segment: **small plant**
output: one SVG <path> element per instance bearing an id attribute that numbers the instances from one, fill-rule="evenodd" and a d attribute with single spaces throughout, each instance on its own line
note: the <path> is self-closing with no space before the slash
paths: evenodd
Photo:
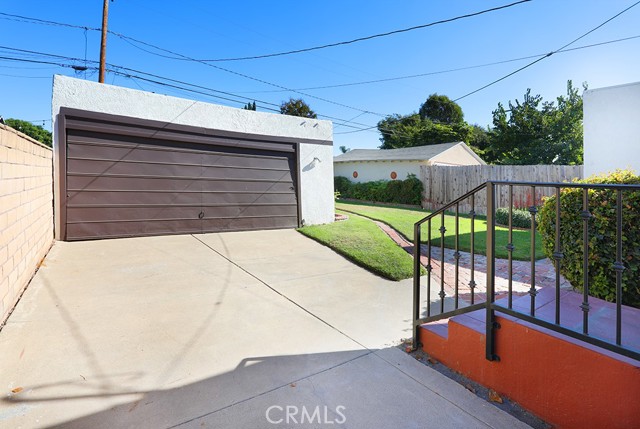
<path id="1" fill-rule="evenodd" d="M 334 200 L 338 200 L 339 199 L 341 194 L 340 193 L 340 192 L 336 190 L 335 192 L 334 190 Z"/>
<path id="2" fill-rule="evenodd" d="M 512 226 L 519 228 L 531 228 L 531 216 L 530 212 L 526 209 L 515 209 L 515 207 L 512 211 Z M 496 208 L 495 219 L 497 224 L 505 226 L 509 226 L 509 208 Z"/>

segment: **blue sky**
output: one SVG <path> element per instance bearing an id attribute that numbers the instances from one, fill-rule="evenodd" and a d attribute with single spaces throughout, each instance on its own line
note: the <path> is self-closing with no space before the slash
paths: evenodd
<path id="1" fill-rule="evenodd" d="M 377 83 L 332 88 L 299 90 L 306 95 L 281 89 L 297 89 L 368 81 L 457 69 L 554 51 L 633 4 L 636 0 L 535 0 L 505 9 L 436 26 L 332 48 L 266 59 L 212 63 L 228 72 L 197 62 L 160 57 L 139 48 L 159 54 L 168 54 L 109 35 L 106 62 L 119 67 L 125 67 L 234 94 L 233 100 L 257 101 L 259 111 L 274 107 L 290 97 L 302 97 L 318 114 L 349 121 L 350 128 L 335 119 L 335 152 L 341 144 L 350 148 L 376 148 L 380 143 L 376 129 L 350 132 L 374 126 L 383 115 L 415 112 L 431 93 L 440 93 L 455 99 L 527 64 L 531 59 L 459 71 Z M 194 58 L 209 59 L 257 55 L 316 46 L 424 24 L 511 3 L 516 0 L 456 1 L 330 1 L 311 3 L 284 0 L 275 2 L 253 1 L 248 2 L 116 0 L 110 4 L 109 30 Z M 491 113 L 499 103 L 521 98 L 527 88 L 549 100 L 565 93 L 568 78 L 578 87 L 584 82 L 594 88 L 640 81 L 640 38 L 554 55 L 497 84 L 459 101 L 468 122 L 485 126 L 491 123 Z M 22 22 L 0 16 L 0 56 L 81 65 L 85 63 L 21 54 L 6 47 L 98 61 L 100 36 L 98 31 Z M 0 59 L 0 115 L 28 120 L 50 120 L 52 74 L 64 74 L 97 81 L 97 72 L 77 72 L 69 68 Z M 102 0 L 69 0 L 62 2 L 2 0 L 0 12 L 94 28 L 101 26 Z M 571 46 L 578 47 L 617 39 L 640 36 L 640 4 Z M 106 83 L 238 107 L 239 103 L 108 73 Z"/>

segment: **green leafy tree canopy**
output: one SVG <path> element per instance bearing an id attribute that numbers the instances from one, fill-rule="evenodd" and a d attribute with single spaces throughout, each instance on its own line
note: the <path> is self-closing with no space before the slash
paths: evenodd
<path id="1" fill-rule="evenodd" d="M 532 95 L 530 88 L 526 91 L 522 103 L 517 99 L 513 102 L 509 101 L 509 109 L 505 109 L 500 102 L 497 109 L 493 111 L 493 127 L 490 134 L 490 141 L 486 150 L 489 157 L 496 162 L 502 164 L 528 165 L 541 164 L 563 164 L 568 165 L 581 164 L 583 159 L 582 98 L 569 80 L 567 84 L 567 94 L 556 98 L 556 103 L 543 101 L 541 95 Z M 582 87 L 587 88 L 586 83 Z"/>
<path id="2" fill-rule="evenodd" d="M 47 146 L 52 147 L 52 134 L 41 126 L 33 124 L 23 120 L 10 118 L 5 120 L 5 124 L 17 130 L 42 143 Z"/>
<path id="3" fill-rule="evenodd" d="M 457 103 L 451 100 L 445 95 L 439 95 L 434 93 L 430 95 L 426 101 L 421 106 L 419 110 L 421 120 L 428 119 L 435 123 L 448 124 L 460 124 L 464 122 L 464 117 L 462 109 Z"/>
<path id="4" fill-rule="evenodd" d="M 301 99 L 296 99 L 290 98 L 289 100 L 282 103 L 280 107 L 280 113 L 286 115 L 303 117 L 317 119 L 317 114 L 310 108 L 308 104 Z"/>
<path id="5" fill-rule="evenodd" d="M 389 149 L 421 146 L 459 141 L 467 141 L 470 130 L 469 126 L 465 122 L 449 124 L 434 122 L 428 119 L 422 119 L 419 114 L 414 113 L 409 115 L 391 115 L 386 117 L 377 124 L 378 129 L 381 134 L 381 149 Z"/>

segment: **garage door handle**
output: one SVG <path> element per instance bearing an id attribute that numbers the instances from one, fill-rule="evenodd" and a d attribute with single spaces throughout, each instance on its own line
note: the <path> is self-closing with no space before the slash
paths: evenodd
<path id="1" fill-rule="evenodd" d="M 203 219 L 204 215 L 204 212 L 201 211 L 198 216 L 199 219 Z"/>

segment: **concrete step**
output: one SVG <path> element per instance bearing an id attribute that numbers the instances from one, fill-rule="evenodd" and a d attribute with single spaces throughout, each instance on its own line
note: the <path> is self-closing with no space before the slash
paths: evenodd
<path id="1" fill-rule="evenodd" d="M 588 331 L 590 336 L 609 342 L 615 342 L 616 328 L 616 304 L 595 298 L 589 297 Z M 567 290 L 560 290 L 560 322 L 561 326 L 583 333 L 583 312 L 581 306 L 583 299 L 582 294 Z M 448 338 L 448 324 L 452 321 L 481 333 L 485 333 L 485 309 L 423 325 L 422 328 L 444 338 Z M 640 352 L 640 310 L 623 305 L 621 310 L 622 318 L 621 329 L 623 346 Z M 540 288 L 535 298 L 535 316 L 540 319 L 555 324 L 555 288 Z M 530 315 L 531 296 L 526 296 L 513 297 L 512 308 L 517 311 Z M 497 304 L 508 307 L 507 297 L 496 300 Z M 506 315 L 497 314 L 500 316 L 512 320 L 516 319 Z M 543 329 L 531 324 L 532 329 Z"/>
<path id="2" fill-rule="evenodd" d="M 497 312 L 497 320 L 501 326 L 496 332 L 496 354 L 500 357 L 500 361 L 488 361 L 485 357 L 485 309 L 422 325 L 420 333 L 424 351 L 432 357 L 458 372 L 510 398 L 535 414 L 559 428 L 582 427 L 600 427 L 617 428 L 634 427 L 640 419 L 640 362 Z M 589 297 L 589 334 L 608 341 L 615 341 L 616 304 Z M 582 294 L 562 289 L 560 296 L 561 324 L 582 333 Z M 622 337 L 624 346 L 640 351 L 640 310 L 622 306 Z M 535 316 L 553 323 L 555 319 L 555 288 L 541 288 L 535 298 Z M 531 297 L 526 295 L 513 298 L 513 309 L 527 314 L 530 310 Z M 502 298 L 496 302 L 506 308 L 508 299 Z"/>

